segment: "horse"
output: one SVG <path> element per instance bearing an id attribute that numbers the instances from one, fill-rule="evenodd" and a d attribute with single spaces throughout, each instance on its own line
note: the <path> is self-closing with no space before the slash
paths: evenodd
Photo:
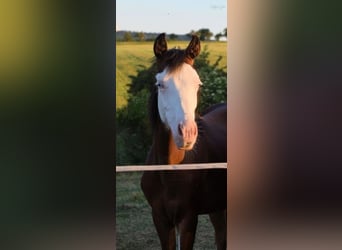
<path id="1" fill-rule="evenodd" d="M 227 162 L 227 104 L 217 104 L 210 107 L 199 116 L 196 111 L 201 83 L 199 76 L 193 66 L 194 60 L 200 53 L 200 40 L 194 34 L 186 49 L 174 48 L 168 50 L 165 33 L 162 33 L 155 39 L 153 49 L 158 70 L 156 77 L 156 83 L 152 89 L 149 101 L 149 115 L 152 128 L 152 145 L 145 160 L 147 165 Z M 215 230 L 215 241 L 217 250 L 226 250 L 226 237 L 227 183 L 227 171 L 223 169 L 202 169 L 200 170 L 144 171 L 141 180 L 141 188 L 152 210 L 152 218 L 159 237 L 162 250 L 172 250 L 176 249 L 187 250 L 193 249 L 199 214 L 208 214 Z"/>

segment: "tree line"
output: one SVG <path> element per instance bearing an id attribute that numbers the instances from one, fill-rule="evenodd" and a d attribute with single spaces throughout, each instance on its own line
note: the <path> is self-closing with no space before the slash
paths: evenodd
<path id="1" fill-rule="evenodd" d="M 171 40 L 186 40 L 190 39 L 193 34 L 195 34 L 199 37 L 201 41 L 209 41 L 213 36 L 217 42 L 218 41 L 223 37 L 227 38 L 227 28 L 225 28 L 220 32 L 214 35 L 215 34 L 209 30 L 211 29 L 206 28 L 202 28 L 196 31 L 192 30 L 188 33 L 184 35 L 178 35 L 173 33 L 169 34 L 167 34 L 168 39 Z M 116 40 L 119 41 L 153 41 L 154 39 L 147 36 L 145 32 L 139 32 L 125 31 L 123 35 L 124 36 L 117 36 Z"/>

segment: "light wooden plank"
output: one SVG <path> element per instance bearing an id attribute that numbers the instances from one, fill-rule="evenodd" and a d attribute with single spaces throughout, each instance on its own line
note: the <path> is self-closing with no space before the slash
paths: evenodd
<path id="1" fill-rule="evenodd" d="M 144 171 L 175 170 L 190 170 L 211 169 L 227 169 L 227 163 L 200 163 L 196 164 L 187 164 L 167 165 L 141 165 L 121 166 L 116 166 L 116 172 L 133 172 Z"/>

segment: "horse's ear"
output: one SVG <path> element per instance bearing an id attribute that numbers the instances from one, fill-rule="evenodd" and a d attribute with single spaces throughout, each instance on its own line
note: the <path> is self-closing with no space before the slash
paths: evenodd
<path id="1" fill-rule="evenodd" d="M 155 40 L 154 45 L 154 53 L 157 58 L 160 58 L 167 50 L 167 43 L 165 37 L 165 33 L 163 33 L 159 35 L 158 36 Z"/>
<path id="2" fill-rule="evenodd" d="M 192 59 L 193 59 L 199 55 L 200 51 L 200 40 L 197 35 L 192 35 L 192 39 L 189 44 L 185 51 L 186 55 Z"/>

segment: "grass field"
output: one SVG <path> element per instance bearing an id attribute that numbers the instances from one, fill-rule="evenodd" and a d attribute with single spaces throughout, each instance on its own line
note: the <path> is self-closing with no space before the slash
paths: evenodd
<path id="1" fill-rule="evenodd" d="M 142 173 L 117 173 L 116 180 L 116 250 L 157 250 L 161 249 L 158 237 L 152 221 L 151 210 L 140 188 L 140 180 Z M 199 218 L 194 249 L 199 250 L 208 250 L 215 249 L 214 230 L 210 222 L 208 215 L 201 215 Z"/>
<path id="2" fill-rule="evenodd" d="M 121 107 L 126 105 L 127 101 L 127 86 L 130 82 L 130 76 L 136 76 L 139 69 L 148 68 L 151 64 L 151 62 L 154 56 L 153 51 L 153 42 L 117 42 L 116 45 L 116 107 L 117 109 Z M 214 63 L 220 55 L 224 58 L 220 61 L 220 66 L 225 67 L 227 64 L 227 42 L 216 42 L 213 41 L 209 42 L 201 42 L 202 51 L 206 45 L 210 54 L 209 59 L 210 63 Z M 188 45 L 188 41 L 168 41 L 168 47 L 171 48 L 178 46 L 184 49 Z"/>

